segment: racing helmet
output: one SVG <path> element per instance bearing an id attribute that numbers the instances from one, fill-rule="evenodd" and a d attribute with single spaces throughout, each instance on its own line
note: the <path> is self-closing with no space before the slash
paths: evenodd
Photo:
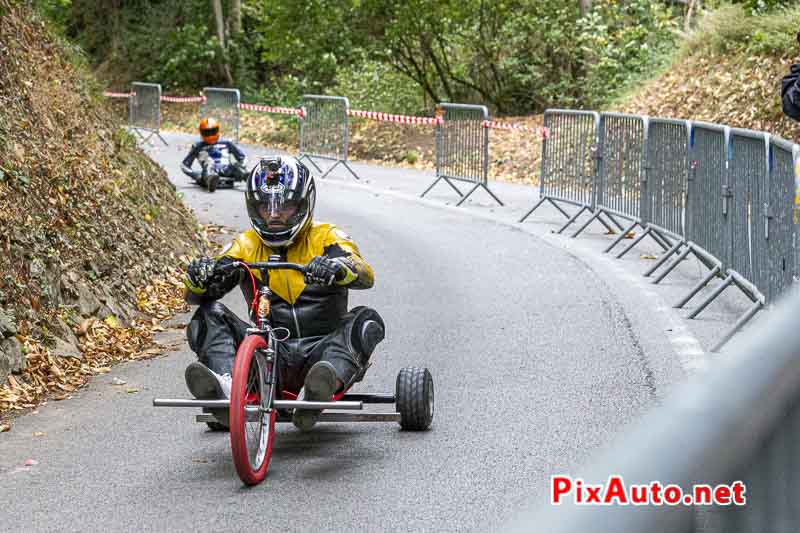
<path id="1" fill-rule="evenodd" d="M 200 121 L 199 130 L 203 140 L 207 144 L 213 144 L 217 142 L 220 136 L 220 127 L 218 122 L 213 118 L 204 118 Z"/>
<path id="2" fill-rule="evenodd" d="M 247 183 L 245 198 L 248 214 L 253 228 L 265 244 L 270 247 L 284 247 L 290 245 L 312 222 L 316 191 L 314 180 L 308 168 L 294 157 L 288 156 L 263 157 L 252 170 Z"/>

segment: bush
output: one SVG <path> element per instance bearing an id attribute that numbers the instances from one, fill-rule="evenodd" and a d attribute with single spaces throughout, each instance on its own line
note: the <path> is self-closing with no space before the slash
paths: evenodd
<path id="1" fill-rule="evenodd" d="M 577 41 L 583 57 L 583 86 L 582 104 L 587 107 L 601 106 L 642 76 L 659 67 L 674 48 L 677 19 L 664 5 L 646 0 L 634 0 L 623 4 L 612 0 L 601 0 L 595 4 L 591 12 L 577 21 L 578 34 Z"/>
<path id="2" fill-rule="evenodd" d="M 765 14 L 753 15 L 742 6 L 736 5 L 729 5 L 704 15 L 693 32 L 688 36 L 681 49 L 681 55 L 685 56 L 705 50 L 715 53 L 730 53 L 736 51 L 744 51 L 757 55 L 781 55 L 798 48 L 795 35 L 800 25 L 800 7 L 780 8 Z"/>
<path id="3" fill-rule="evenodd" d="M 375 110 L 389 113 L 408 114 L 423 114 L 432 110 L 426 108 L 421 90 L 409 79 L 396 71 L 388 64 L 372 60 L 366 60 L 352 67 L 348 68 L 341 68 L 337 71 L 335 83 L 327 92 L 327 94 L 348 96 L 352 108 Z"/>
<path id="4" fill-rule="evenodd" d="M 733 3 L 737 4 L 741 4 L 744 9 L 751 14 L 755 15 L 759 14 L 763 14 L 788 4 L 787 0 L 733 0 Z"/>

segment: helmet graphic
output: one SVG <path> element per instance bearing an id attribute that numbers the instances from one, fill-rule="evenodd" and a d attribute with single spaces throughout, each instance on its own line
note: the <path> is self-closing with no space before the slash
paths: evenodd
<path id="1" fill-rule="evenodd" d="M 247 182 L 246 203 L 251 225 L 265 244 L 271 247 L 284 247 L 290 245 L 312 222 L 316 190 L 314 181 L 308 168 L 294 157 L 288 156 L 272 156 L 263 158 L 253 169 Z"/>

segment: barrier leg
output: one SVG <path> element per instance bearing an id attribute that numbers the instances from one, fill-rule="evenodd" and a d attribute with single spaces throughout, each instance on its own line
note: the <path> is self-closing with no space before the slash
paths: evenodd
<path id="1" fill-rule="evenodd" d="M 634 229 L 640 223 L 634 221 L 631 225 L 622 232 L 602 253 L 607 253 L 611 251 L 614 247 L 622 241 L 628 233 Z"/>
<path id="2" fill-rule="evenodd" d="M 480 187 L 480 184 L 476 184 L 474 187 L 469 190 L 467 194 L 463 196 L 459 202 L 457 202 L 456 206 L 460 206 L 472 193 Z"/>
<path id="3" fill-rule="evenodd" d="M 551 198 L 547 197 L 544 198 L 559 211 L 565 218 L 569 219 L 570 215 L 562 208 Z"/>
<path id="4" fill-rule="evenodd" d="M 585 210 L 590 209 L 586 206 L 583 206 L 555 233 L 560 234 L 576 220 Z"/>
<path id="5" fill-rule="evenodd" d="M 653 282 L 653 284 L 658 284 L 684 260 L 692 250 L 690 245 L 686 245 L 688 246 L 676 257 L 674 261 L 670 263 L 667 267 Z"/>
<path id="6" fill-rule="evenodd" d="M 599 215 L 597 219 L 607 230 L 608 234 L 616 234 L 617 232 L 605 219 L 600 216 Z"/>
<path id="7" fill-rule="evenodd" d="M 458 196 L 464 196 L 463 194 L 449 178 L 445 177 L 442 178 L 460 195 Z"/>
<path id="8" fill-rule="evenodd" d="M 673 243 L 666 237 L 659 232 L 655 230 L 649 230 L 649 234 L 653 239 L 664 251 L 668 251 L 672 247 Z"/>
<path id="9" fill-rule="evenodd" d="M 551 203 L 555 205 L 547 196 L 540 198 L 538 202 L 517 222 L 521 223 L 524 222 L 528 216 L 529 216 L 540 206 L 547 200 L 550 200 L 550 204 Z M 568 218 L 570 217 L 558 206 L 556 207 Z"/>
<path id="10" fill-rule="evenodd" d="M 763 308 L 763 304 L 760 300 L 756 300 L 753 304 L 737 321 L 711 349 L 711 353 L 716 353 L 739 331 L 752 319 L 759 310 Z"/>
<path id="11" fill-rule="evenodd" d="M 460 197 L 464 196 L 462 192 L 449 180 L 443 176 L 437 176 L 436 180 L 419 196 L 424 197 L 440 180 L 444 180 L 447 183 L 458 193 Z"/>
<path id="12" fill-rule="evenodd" d="M 334 164 L 325 171 L 320 177 L 320 179 L 323 179 L 333 170 L 340 164 L 343 162 L 339 160 L 337 160 Z"/>
<path id="13" fill-rule="evenodd" d="M 161 136 L 159 132 L 156 133 L 156 134 L 159 139 L 163 142 L 165 146 L 169 146 L 166 140 Z"/>
<path id="14" fill-rule="evenodd" d="M 658 259 L 656 263 L 642 275 L 645 277 L 649 277 L 657 270 L 675 253 L 676 253 L 683 244 L 683 241 L 678 241 Z"/>
<path id="15" fill-rule="evenodd" d="M 150 132 L 150 133 L 145 139 L 143 136 L 143 143 L 150 144 L 151 144 L 150 141 L 152 137 L 157 133 L 154 132 Z"/>
<path id="16" fill-rule="evenodd" d="M 718 275 L 721 270 L 721 265 L 717 265 L 713 268 L 712 268 L 708 275 L 692 288 L 692 290 L 682 299 L 673 306 L 676 308 L 682 308 L 703 288 L 715 277 Z"/>
<path id="17" fill-rule="evenodd" d="M 322 172 L 322 170 L 320 166 L 314 161 L 312 157 L 306 154 L 302 154 L 297 160 L 301 162 L 303 159 L 307 159 L 317 171 L 318 172 Z"/>
<path id="18" fill-rule="evenodd" d="M 694 319 L 727 288 L 733 281 L 733 275 L 728 275 L 720 285 L 695 309 L 694 309 L 687 318 Z"/>
<path id="19" fill-rule="evenodd" d="M 598 209 L 580 228 L 571 235 L 571 238 L 575 238 L 586 229 L 591 222 L 599 218 L 602 213 L 602 211 Z"/>
<path id="20" fill-rule="evenodd" d="M 349 165 L 346 160 L 340 161 L 355 179 L 360 180 L 360 178 Z"/>
<path id="21" fill-rule="evenodd" d="M 481 186 L 488 194 L 493 197 L 495 201 L 497 201 L 500 206 L 504 206 L 503 202 L 484 184 L 481 184 Z"/>
<path id="22" fill-rule="evenodd" d="M 652 235 L 650 228 L 646 228 L 644 232 L 643 232 L 626 247 L 615 257 L 618 259 L 620 259 L 636 246 L 648 235 Z"/>
<path id="23" fill-rule="evenodd" d="M 620 222 L 610 213 L 608 212 L 604 212 L 607 217 L 614 223 L 620 231 L 624 231 L 624 228 Z M 614 231 L 616 230 L 610 229 L 610 231 Z"/>

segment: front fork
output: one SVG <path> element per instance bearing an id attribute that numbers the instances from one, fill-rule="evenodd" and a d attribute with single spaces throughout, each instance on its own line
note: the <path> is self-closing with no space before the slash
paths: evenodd
<path id="1" fill-rule="evenodd" d="M 277 389 L 277 383 L 279 371 L 277 353 L 274 346 L 275 340 L 272 334 L 272 329 L 269 323 L 271 291 L 266 285 L 258 290 L 256 317 L 256 328 L 250 331 L 256 334 L 265 335 L 267 342 L 267 348 L 257 351 L 255 355 L 261 362 L 257 366 L 263 370 L 261 381 L 264 385 L 261 392 L 262 396 L 260 411 L 267 414 L 271 413 Z"/>

